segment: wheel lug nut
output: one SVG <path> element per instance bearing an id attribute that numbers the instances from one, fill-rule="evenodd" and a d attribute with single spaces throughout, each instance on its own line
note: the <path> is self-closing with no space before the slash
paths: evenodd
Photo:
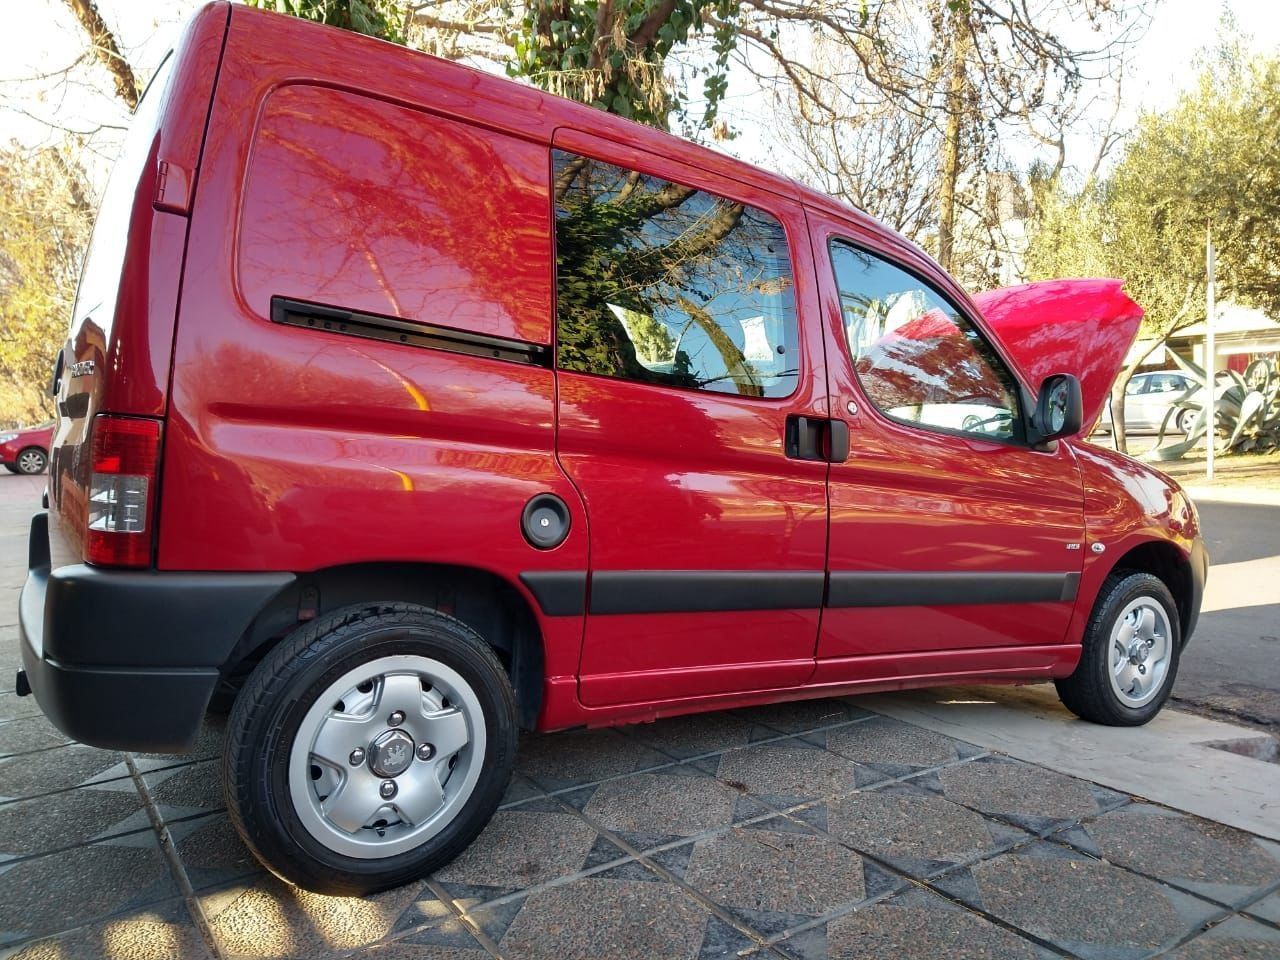
<path id="1" fill-rule="evenodd" d="M 384 780 L 380 785 L 379 792 L 382 799 L 387 800 L 393 799 L 397 792 L 397 788 L 396 783 L 392 780 Z"/>
<path id="2" fill-rule="evenodd" d="M 366 754 L 364 748 L 355 748 L 351 753 L 349 757 L 349 763 L 353 766 L 359 766 L 364 762 Z"/>
<path id="3" fill-rule="evenodd" d="M 400 725 L 404 722 L 405 716 L 404 712 L 397 710 L 392 713 L 388 718 L 388 724 L 393 727 L 396 727 Z"/>
<path id="4" fill-rule="evenodd" d="M 430 761 L 436 752 L 433 744 L 425 742 L 419 744 L 416 751 L 418 759 L 424 761 Z"/>

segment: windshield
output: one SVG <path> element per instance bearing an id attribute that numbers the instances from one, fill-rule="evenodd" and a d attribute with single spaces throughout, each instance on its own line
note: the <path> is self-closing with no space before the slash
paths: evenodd
<path id="1" fill-rule="evenodd" d="M 160 65 L 135 110 L 119 155 L 112 170 L 98 212 L 82 270 L 72 320 L 77 323 L 89 314 L 97 314 L 101 324 L 109 323 L 113 312 L 127 246 L 126 241 L 135 190 L 145 168 L 161 113 L 161 106 L 174 59 L 171 52 Z"/>

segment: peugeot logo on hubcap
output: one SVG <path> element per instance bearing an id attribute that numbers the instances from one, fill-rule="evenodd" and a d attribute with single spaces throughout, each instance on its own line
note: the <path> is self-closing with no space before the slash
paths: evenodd
<path id="1" fill-rule="evenodd" d="M 414 755 L 414 742 L 410 736 L 401 729 L 387 731 L 375 740 L 369 749 L 369 761 L 372 772 L 381 777 L 395 777 L 409 767 Z"/>

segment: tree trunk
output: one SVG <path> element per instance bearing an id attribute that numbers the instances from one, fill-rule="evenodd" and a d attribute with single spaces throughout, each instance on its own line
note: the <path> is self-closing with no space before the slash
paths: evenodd
<path id="1" fill-rule="evenodd" d="M 944 270 L 951 271 L 953 267 L 956 196 L 960 167 L 960 146 L 967 79 L 966 70 L 969 38 L 966 24 L 961 22 L 958 15 L 953 21 L 953 31 L 950 41 L 951 64 L 946 97 L 946 115 L 939 189 L 938 261 Z"/>
<path id="2" fill-rule="evenodd" d="M 66 0 L 68 6 L 88 35 L 96 58 L 112 73 L 116 94 L 132 109 L 136 106 L 140 96 L 139 86 L 131 66 L 122 54 L 115 38 L 100 15 L 94 0 Z"/>
<path id="3" fill-rule="evenodd" d="M 1145 350 L 1130 363 L 1123 366 L 1112 387 L 1110 396 L 1113 439 L 1117 450 L 1127 454 L 1127 433 L 1124 421 L 1127 386 L 1135 373 L 1154 351 L 1166 343 L 1170 332 L 1151 341 Z"/>

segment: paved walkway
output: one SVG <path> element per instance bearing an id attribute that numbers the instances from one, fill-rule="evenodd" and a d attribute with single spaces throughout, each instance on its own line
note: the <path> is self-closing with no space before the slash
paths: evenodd
<path id="1" fill-rule="evenodd" d="M 380 960 L 763 957 L 822 958 L 995 958 L 1280 957 L 1280 845 L 864 709 L 857 699 L 812 701 L 678 719 L 629 728 L 525 737 L 516 778 L 494 823 L 460 859 L 423 882 L 363 900 L 300 893 L 260 871 L 236 838 L 222 809 L 217 726 L 209 726 L 196 752 L 187 757 L 124 755 L 68 743 L 5 684 L 0 711 L 0 957 L 192 958 L 357 956 Z M 17 660 L 14 612 L 25 556 L 26 497 L 40 486 L 0 476 L 0 670 L 9 678 Z"/>

